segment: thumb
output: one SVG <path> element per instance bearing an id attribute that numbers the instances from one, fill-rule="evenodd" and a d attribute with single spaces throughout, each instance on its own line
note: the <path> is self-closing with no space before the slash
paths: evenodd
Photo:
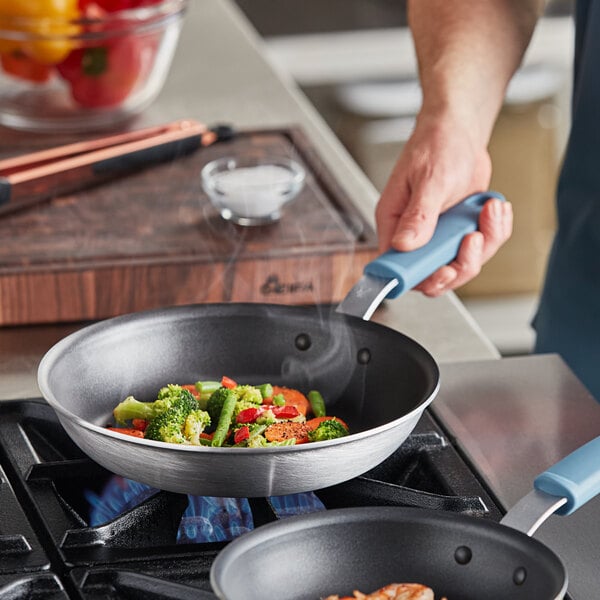
<path id="1" fill-rule="evenodd" d="M 436 227 L 439 215 L 442 209 L 444 196 L 431 186 L 427 189 L 423 188 L 420 192 L 414 190 L 409 201 L 396 223 L 391 242 L 393 248 L 400 251 L 410 251 L 425 245 L 432 237 Z"/>

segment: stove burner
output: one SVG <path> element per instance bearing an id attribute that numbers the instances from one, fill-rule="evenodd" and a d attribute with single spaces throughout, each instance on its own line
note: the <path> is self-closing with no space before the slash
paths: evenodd
<path id="1" fill-rule="evenodd" d="M 474 472 L 427 411 L 401 448 L 380 465 L 361 476 L 340 485 L 303 494 L 278 497 L 239 499 L 190 496 L 157 490 L 112 474 L 89 459 L 68 437 L 50 407 L 42 400 L 0 402 L 0 598 L 35 600 L 97 600 L 133 598 L 160 600 L 210 598 L 209 570 L 218 552 L 234 537 L 275 520 L 300 513 L 349 506 L 425 506 L 471 514 L 481 518 L 499 520 L 502 515 Z"/>
<path id="2" fill-rule="evenodd" d="M 226 498 L 207 496 L 190 496 L 188 498 L 188 505 L 183 515 L 178 529 L 177 544 L 228 541 L 255 528 L 253 515 L 249 501 L 245 498 Z M 113 476 L 108 481 L 100 495 L 88 489 L 83 492 L 91 507 L 89 517 L 90 526 L 100 526 L 105 524 L 140 504 L 150 497 L 158 493 L 158 489 L 118 476 Z M 276 518 L 285 518 L 290 516 L 324 510 L 325 506 L 314 493 L 308 493 L 268 497 L 268 502 Z"/>

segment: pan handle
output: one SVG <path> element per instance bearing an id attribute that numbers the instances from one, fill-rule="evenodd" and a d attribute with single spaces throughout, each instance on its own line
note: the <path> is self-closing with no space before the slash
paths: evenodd
<path id="1" fill-rule="evenodd" d="M 600 492 L 600 436 L 576 450 L 541 474 L 534 481 L 534 487 L 541 491 L 554 496 L 567 498 L 567 502 L 557 510 L 555 514 L 566 515 L 571 514 L 586 503 Z"/>
<path id="2" fill-rule="evenodd" d="M 501 523 L 532 535 L 543 522 L 552 514 L 569 515 L 600 493 L 600 435 L 579 448 L 536 477 L 533 490 L 513 506 L 501 521 Z"/>
<path id="3" fill-rule="evenodd" d="M 387 299 L 392 299 L 413 288 L 442 266 L 449 263 L 456 257 L 461 243 L 465 235 L 477 230 L 480 213 L 485 203 L 493 197 L 505 201 L 504 196 L 498 192 L 487 191 L 470 195 L 460 203 L 440 215 L 435 231 L 430 241 L 418 249 L 408 252 L 400 252 L 393 250 L 389 250 L 365 266 L 364 273 L 388 280 L 396 279 L 398 284 L 394 286 L 387 295 Z"/>

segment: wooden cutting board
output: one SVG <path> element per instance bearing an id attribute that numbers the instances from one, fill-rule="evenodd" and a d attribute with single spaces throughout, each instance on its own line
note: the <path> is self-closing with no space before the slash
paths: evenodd
<path id="1" fill-rule="evenodd" d="M 319 155 L 299 128 L 241 132 L 235 139 L 198 150 L 193 154 L 71 195 L 67 195 L 0 217 L 0 324 L 7 325 L 93 320 L 141 310 L 179 304 L 236 301 L 294 304 L 338 303 L 361 275 L 364 264 L 376 256 L 376 236 L 326 168 Z M 288 155 L 303 164 L 307 171 L 306 186 L 276 224 L 257 227 L 239 227 L 221 218 L 202 190 L 199 174 L 203 164 L 220 156 L 270 153 Z M 0 154 L 8 155 L 6 141 Z"/>

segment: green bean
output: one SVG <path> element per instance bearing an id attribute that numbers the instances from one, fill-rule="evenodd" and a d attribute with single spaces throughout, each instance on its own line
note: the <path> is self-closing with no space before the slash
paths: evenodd
<path id="1" fill-rule="evenodd" d="M 237 395 L 229 389 L 225 399 L 213 437 L 211 445 L 214 447 L 219 447 L 223 445 L 232 422 L 233 415 L 237 400 Z"/>
<path id="2" fill-rule="evenodd" d="M 194 384 L 197 391 L 201 394 L 211 394 L 215 391 L 221 387 L 221 383 L 218 381 L 198 381 Z"/>
<path id="3" fill-rule="evenodd" d="M 313 414 L 317 417 L 321 417 L 326 416 L 326 409 L 324 400 L 321 394 L 317 390 L 313 390 L 308 393 L 308 397 L 311 407 Z"/>
<path id="4" fill-rule="evenodd" d="M 263 399 L 271 397 L 273 394 L 273 388 L 271 384 L 270 383 L 267 383 L 256 386 L 259 390 L 261 393 Z"/>
<path id="5" fill-rule="evenodd" d="M 272 401 L 273 405 L 278 406 L 284 406 L 286 402 L 283 394 L 278 394 L 274 396 L 273 395 Z"/>

